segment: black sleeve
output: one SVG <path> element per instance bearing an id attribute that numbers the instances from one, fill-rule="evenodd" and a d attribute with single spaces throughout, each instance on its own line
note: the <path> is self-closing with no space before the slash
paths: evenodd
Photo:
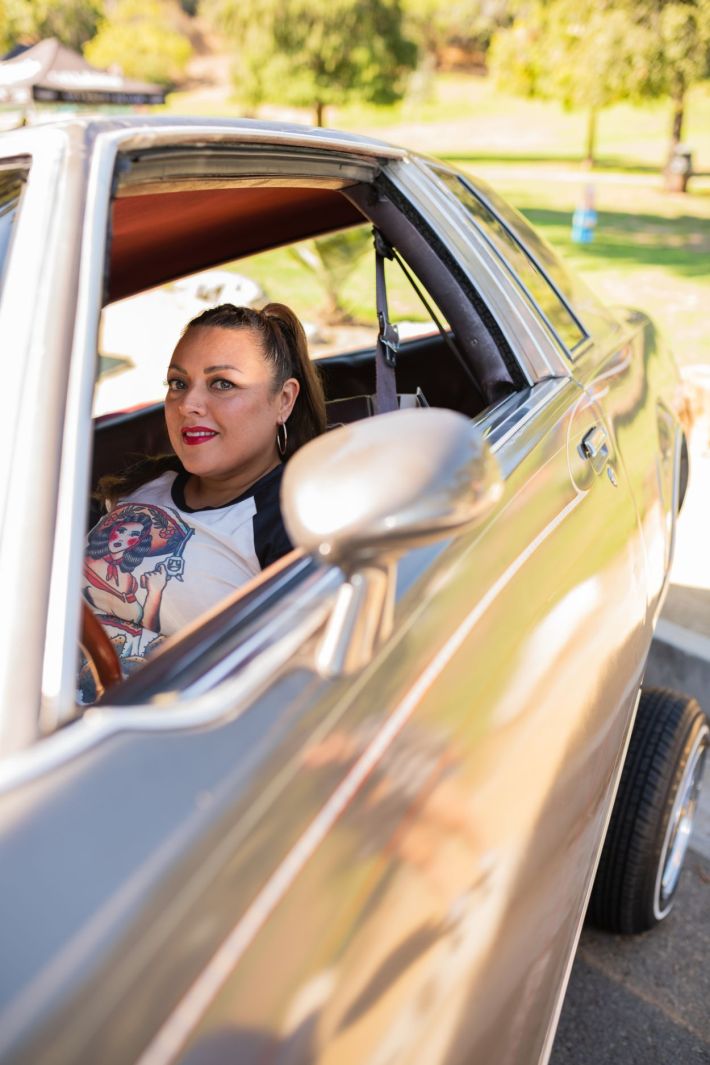
<path id="1" fill-rule="evenodd" d="M 265 477 L 254 493 L 256 512 L 253 521 L 255 550 L 262 570 L 292 550 L 293 546 L 290 541 L 283 522 L 279 500 L 279 493 L 283 468 L 281 466 Z"/>

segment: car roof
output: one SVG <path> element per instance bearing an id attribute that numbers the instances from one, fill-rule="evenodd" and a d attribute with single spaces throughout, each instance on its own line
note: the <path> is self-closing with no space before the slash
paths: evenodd
<path id="1" fill-rule="evenodd" d="M 63 130 L 68 133 L 83 134 L 86 140 L 92 140 L 101 134 L 145 135 L 147 145 L 152 135 L 158 141 L 166 134 L 193 133 L 200 130 L 214 134 L 225 133 L 239 136 L 246 142 L 290 143 L 389 158 L 402 158 L 408 154 L 407 150 L 378 139 L 344 131 L 311 125 L 241 118 L 206 117 L 155 114 L 112 117 L 90 115 L 59 116 L 21 129 L 7 131 L 14 137 L 20 135 L 28 139 L 41 137 L 45 130 Z"/>
<path id="2" fill-rule="evenodd" d="M 148 179 L 120 176 L 112 204 L 108 302 L 124 298 L 153 286 L 274 247 L 327 233 L 365 221 L 360 213 L 340 190 L 357 182 L 357 164 L 374 165 L 407 157 L 407 151 L 368 137 L 310 126 L 243 119 L 210 119 L 164 116 L 130 116 L 119 118 L 72 118 L 26 129 L 28 143 L 42 138 L 44 130 L 63 131 L 69 139 L 89 144 L 101 137 L 113 138 L 132 167 L 138 158 L 159 160 L 152 170 L 147 162 Z M 293 153 L 322 153 L 322 157 L 345 161 L 332 180 L 310 179 L 307 161 L 299 179 L 273 177 L 267 182 L 242 177 L 212 180 L 200 171 L 166 183 L 171 163 L 162 171 L 162 157 L 186 152 L 208 156 L 226 144 L 229 148 L 251 152 L 282 150 Z"/>

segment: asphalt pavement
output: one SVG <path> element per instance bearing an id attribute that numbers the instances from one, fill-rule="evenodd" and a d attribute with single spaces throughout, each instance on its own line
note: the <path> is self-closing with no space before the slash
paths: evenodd
<path id="1" fill-rule="evenodd" d="M 581 937 L 549 1065 L 710 1065 L 710 761 L 706 766 L 703 792 L 673 912 L 658 928 L 636 937 L 614 936 L 585 928 Z M 710 712 L 710 416 L 710 367 L 699 367 L 695 375 L 707 384 L 706 403 L 691 436 L 691 476 L 687 497 L 679 522 L 671 582 L 647 666 L 646 683 L 688 692 Z"/>

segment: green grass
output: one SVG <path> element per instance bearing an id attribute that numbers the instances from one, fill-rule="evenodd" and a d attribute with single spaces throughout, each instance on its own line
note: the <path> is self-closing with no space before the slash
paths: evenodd
<path id="1" fill-rule="evenodd" d="M 515 205 L 607 303 L 634 306 L 648 312 L 662 329 L 681 363 L 710 362 L 710 328 L 707 321 L 710 292 L 710 196 L 698 193 L 681 196 L 663 193 L 658 182 L 640 184 L 614 179 L 612 174 L 595 182 L 594 175 L 579 175 L 579 180 L 557 179 L 529 165 L 522 176 L 517 168 L 498 166 L 469 167 L 491 182 L 511 202 Z M 574 245 L 571 240 L 571 215 L 588 183 L 594 184 L 598 218 L 594 242 L 590 245 Z"/>
<path id="2" fill-rule="evenodd" d="M 410 96 L 399 104 L 383 107 L 361 104 L 327 108 L 326 123 L 336 128 L 374 133 L 416 149 L 484 161 L 557 162 L 576 165 L 582 157 L 586 128 L 586 113 L 566 111 L 555 102 L 521 99 L 502 92 L 487 78 L 463 74 L 443 74 L 424 83 L 415 79 Z M 636 172 L 655 172 L 665 157 L 671 118 L 670 101 L 664 99 L 639 106 L 623 104 L 601 111 L 598 126 L 599 166 Z M 710 174 L 710 81 L 692 89 L 688 97 L 685 138 L 694 149 L 696 169 Z M 164 110 L 170 113 L 237 117 L 246 113 L 238 98 L 225 91 L 220 101 L 191 92 L 175 92 L 168 97 Z M 311 112 L 272 105 L 261 109 L 263 116 L 290 117 L 297 121 L 312 122 Z"/>
<path id="3" fill-rule="evenodd" d="M 391 108 L 345 107 L 332 109 L 327 118 L 336 127 L 375 132 L 422 151 L 422 143 L 411 143 L 412 136 L 433 146 L 436 155 L 465 155 L 472 161 L 554 162 L 578 165 L 583 155 L 586 130 L 586 113 L 567 111 L 555 102 L 519 99 L 497 89 L 490 79 L 458 74 L 438 76 L 426 94 Z M 671 104 L 666 98 L 641 105 L 620 104 L 601 112 L 598 122 L 597 147 L 599 168 L 625 170 L 631 172 L 655 172 L 665 160 L 671 120 Z M 695 169 L 710 174 L 710 83 L 704 83 L 689 92 L 684 137 L 693 148 Z M 417 127 L 437 127 L 428 131 Z"/>

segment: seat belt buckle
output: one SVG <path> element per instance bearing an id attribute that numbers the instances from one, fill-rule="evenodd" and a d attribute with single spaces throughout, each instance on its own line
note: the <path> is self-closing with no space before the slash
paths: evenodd
<path id="1" fill-rule="evenodd" d="M 382 344 L 385 361 L 387 365 L 393 368 L 396 366 L 397 353 L 400 345 L 400 340 L 397 326 L 385 319 L 382 313 L 378 312 L 379 333 L 378 340 Z"/>
<path id="2" fill-rule="evenodd" d="M 377 255 L 390 260 L 394 260 L 394 253 L 391 245 L 377 228 L 373 226 L 374 247 Z"/>

